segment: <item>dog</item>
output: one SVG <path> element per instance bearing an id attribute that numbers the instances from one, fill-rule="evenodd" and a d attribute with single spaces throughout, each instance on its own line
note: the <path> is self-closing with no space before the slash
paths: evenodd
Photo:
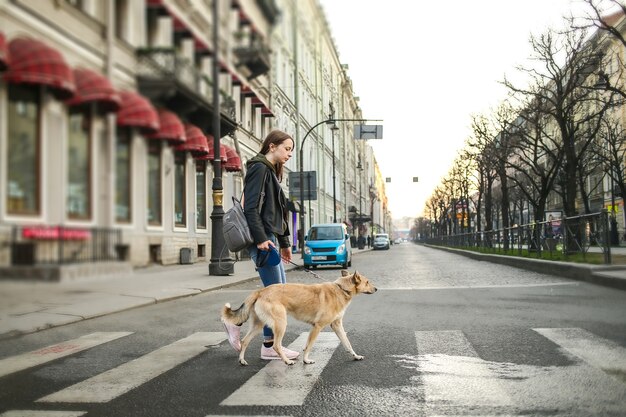
<path id="1" fill-rule="evenodd" d="M 355 271 L 352 275 L 346 270 L 342 270 L 342 276 L 333 282 L 327 282 L 316 284 L 299 284 L 291 283 L 271 285 L 256 291 L 249 295 L 238 309 L 232 310 L 230 304 L 226 303 L 222 310 L 222 320 L 235 325 L 240 325 L 251 318 L 251 326 L 241 342 L 239 361 L 240 365 L 247 365 L 245 358 L 245 351 L 253 337 L 260 333 L 265 325 L 273 329 L 274 337 L 273 348 L 286 365 L 294 365 L 294 361 L 287 358 L 282 350 L 282 340 L 285 334 L 288 314 L 296 319 L 312 325 L 304 351 L 303 361 L 306 365 L 316 363 L 309 355 L 314 342 L 322 329 L 329 325 L 338 337 L 346 350 L 351 354 L 354 360 L 362 360 L 363 356 L 356 354 L 348 339 L 342 323 L 343 316 L 353 297 L 359 294 L 373 294 L 378 290 L 367 278 Z"/>

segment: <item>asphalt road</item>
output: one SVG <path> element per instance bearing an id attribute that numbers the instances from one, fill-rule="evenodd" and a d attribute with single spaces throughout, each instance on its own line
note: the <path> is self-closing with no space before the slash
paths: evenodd
<path id="1" fill-rule="evenodd" d="M 237 306 L 257 284 L 253 282 L 218 291 L 93 319 L 0 342 L 0 416 L 26 415 L 33 416 L 215 416 L 219 415 L 308 416 L 492 416 L 626 416 L 626 292 L 561 278 L 473 260 L 441 251 L 405 243 L 384 251 L 365 252 L 354 257 L 353 267 L 373 281 L 380 291 L 355 298 L 345 314 L 344 324 L 356 353 L 366 356 L 363 361 L 352 361 L 331 332 L 323 334 L 311 353 L 317 364 L 286 366 L 278 361 L 266 362 L 259 358 L 260 340 L 252 343 L 247 356 L 249 367 L 238 366 L 236 355 L 225 340 L 218 315 L 225 301 Z M 300 348 L 309 326 L 290 320 L 285 344 Z M 288 273 L 288 281 L 314 283 L 318 279 L 302 270 Z M 341 274 L 339 268 L 319 268 L 316 272 L 325 280 L 333 280 Z M 18 410 L 38 410 L 44 414 L 14 413 Z"/>

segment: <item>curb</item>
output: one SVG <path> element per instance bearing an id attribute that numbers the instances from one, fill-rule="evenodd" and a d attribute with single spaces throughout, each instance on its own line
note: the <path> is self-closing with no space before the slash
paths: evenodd
<path id="1" fill-rule="evenodd" d="M 557 261 L 542 260 L 502 255 L 480 253 L 459 249 L 423 244 L 427 247 L 441 250 L 460 255 L 480 261 L 490 262 L 519 268 L 535 272 L 551 274 L 566 278 L 582 281 L 623 290 L 626 290 L 626 265 L 602 265 L 580 264 Z M 610 273 L 623 272 L 619 276 Z"/>

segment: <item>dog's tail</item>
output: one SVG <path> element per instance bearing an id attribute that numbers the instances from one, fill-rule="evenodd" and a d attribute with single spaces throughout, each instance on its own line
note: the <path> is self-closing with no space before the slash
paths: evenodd
<path id="1" fill-rule="evenodd" d="M 250 312 L 253 307 L 259 296 L 258 291 L 256 291 L 249 295 L 240 307 L 235 310 L 232 309 L 230 303 L 226 303 L 222 310 L 221 316 L 223 321 L 236 325 L 240 325 L 246 322 L 250 316 Z"/>

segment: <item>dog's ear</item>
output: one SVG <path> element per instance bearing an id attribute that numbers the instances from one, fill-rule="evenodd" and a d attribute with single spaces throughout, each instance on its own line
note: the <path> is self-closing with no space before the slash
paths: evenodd
<path id="1" fill-rule="evenodd" d="M 350 275 L 349 271 L 344 269 L 342 269 L 341 272 L 341 276 L 344 277 Z"/>
<path id="2" fill-rule="evenodd" d="M 360 284 L 361 280 L 361 275 L 357 272 L 359 271 L 355 271 L 352 277 L 352 282 L 356 285 L 358 286 Z"/>

